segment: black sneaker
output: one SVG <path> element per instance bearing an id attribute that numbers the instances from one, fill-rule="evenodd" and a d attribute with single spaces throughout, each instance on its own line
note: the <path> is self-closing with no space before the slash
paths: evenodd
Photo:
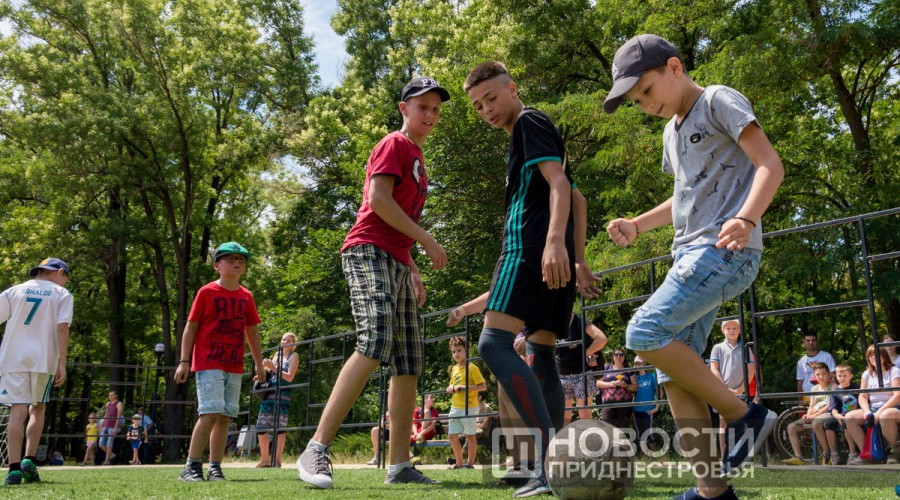
<path id="1" fill-rule="evenodd" d="M 421 483 L 419 484 L 439 484 L 439 481 L 431 479 L 425 476 L 414 467 L 410 466 L 411 467 L 406 467 L 395 473 L 387 475 L 383 484 Z"/>
<path id="2" fill-rule="evenodd" d="M 748 412 L 744 417 L 728 425 L 725 432 L 726 439 L 731 446 L 730 451 L 722 464 L 722 475 L 726 476 L 737 471 L 747 459 L 751 459 L 755 453 L 764 442 L 773 429 L 778 416 L 773 412 L 758 404 L 752 403 Z"/>
<path id="3" fill-rule="evenodd" d="M 513 494 L 513 498 L 522 498 L 540 495 L 552 495 L 552 492 L 545 475 L 541 475 L 540 477 L 531 479 L 523 486 L 521 487 Z"/>
<path id="4" fill-rule="evenodd" d="M 210 465 L 207 472 L 207 481 L 222 481 L 226 480 L 226 479 L 221 469 L 220 465 Z"/>
<path id="5" fill-rule="evenodd" d="M 23 476 L 21 471 L 9 471 L 6 477 L 5 482 L 6 485 L 19 485 L 23 483 Z"/>
<path id="6" fill-rule="evenodd" d="M 498 481 L 502 485 L 510 486 L 518 488 L 522 486 L 528 482 L 532 477 L 532 471 L 525 466 L 517 465 L 507 471 L 506 474 Z"/>
<path id="7" fill-rule="evenodd" d="M 37 468 L 33 462 L 29 459 L 22 459 L 21 462 L 21 471 L 23 478 L 26 483 L 40 482 L 40 477 Z"/>
<path id="8" fill-rule="evenodd" d="M 201 464 L 198 463 L 194 465 L 186 465 L 181 472 L 179 479 L 180 481 L 191 482 L 200 482 L 204 481 L 202 468 Z"/>

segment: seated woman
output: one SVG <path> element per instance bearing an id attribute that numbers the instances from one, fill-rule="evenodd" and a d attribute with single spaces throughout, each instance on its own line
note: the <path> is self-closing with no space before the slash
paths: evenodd
<path id="1" fill-rule="evenodd" d="M 285 445 L 286 435 L 284 430 L 288 425 L 288 416 L 291 398 L 291 389 L 274 390 L 267 394 L 261 403 L 256 425 L 260 448 L 260 461 L 255 467 L 262 468 L 271 466 L 269 431 L 274 430 L 276 414 L 278 418 L 278 430 L 276 450 L 274 454 L 275 467 L 281 467 L 281 459 Z M 292 382 L 296 374 L 299 364 L 299 356 L 295 351 L 296 336 L 289 332 L 282 335 L 280 351 L 276 351 L 271 359 L 264 359 L 263 365 L 267 373 L 274 373 L 281 378 L 280 385 L 286 385 Z"/>
<path id="2" fill-rule="evenodd" d="M 867 416 L 872 415 L 876 424 L 879 424 L 884 436 L 891 447 L 892 451 L 887 460 L 888 465 L 900 463 L 900 442 L 898 442 L 898 423 L 900 423 L 900 390 L 883 392 L 860 393 L 858 399 L 860 408 L 847 413 L 844 419 L 846 427 L 848 438 L 853 439 L 858 449 L 862 450 L 865 437 L 863 427 Z M 900 387 L 900 368 L 893 365 L 887 349 L 880 348 L 880 357 L 882 372 L 881 388 Z M 875 388 L 879 386 L 876 368 L 876 358 L 874 346 L 870 345 L 866 352 L 867 369 L 862 374 L 860 389 Z M 856 457 L 852 460 L 848 461 L 848 465 L 873 464 L 872 460 Z"/>

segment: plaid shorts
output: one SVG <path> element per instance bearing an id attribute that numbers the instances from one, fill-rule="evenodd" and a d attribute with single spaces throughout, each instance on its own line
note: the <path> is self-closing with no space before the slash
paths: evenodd
<path id="1" fill-rule="evenodd" d="M 415 375 L 420 376 L 424 374 L 424 342 L 420 333 L 418 309 L 410 275 L 410 267 L 401 264 L 387 253 L 372 244 L 365 244 L 347 248 L 342 255 L 342 267 L 349 286 L 352 310 L 358 334 L 356 351 L 365 356 L 380 361 L 382 365 L 389 366 L 391 375 Z"/>

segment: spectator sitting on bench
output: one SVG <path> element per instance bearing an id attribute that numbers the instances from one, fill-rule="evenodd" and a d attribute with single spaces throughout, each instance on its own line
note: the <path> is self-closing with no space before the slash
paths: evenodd
<path id="1" fill-rule="evenodd" d="M 414 416 L 413 426 L 410 438 L 410 444 L 422 444 L 431 439 L 437 434 L 437 420 L 419 421 L 426 418 L 434 419 L 439 418 L 439 412 L 433 407 L 434 403 L 434 394 L 426 394 L 424 398 L 424 403 L 425 411 L 420 407 L 416 408 Z"/>
<path id="2" fill-rule="evenodd" d="M 379 445 L 379 433 L 383 427 L 385 435 L 385 440 L 389 440 L 390 424 L 390 413 L 388 410 L 383 417 L 380 424 L 371 428 L 371 439 L 373 447 L 373 458 L 367 462 L 366 465 L 378 465 Z"/>
<path id="3" fill-rule="evenodd" d="M 789 424 L 787 428 L 794 456 L 782 461 L 786 465 L 803 465 L 800 441 L 800 433 L 807 431 L 806 426 L 819 421 L 823 424 L 830 417 L 829 408 L 830 396 L 826 394 L 822 395 L 814 394 L 836 389 L 831 379 L 831 373 L 828 365 L 822 362 L 816 362 L 812 365 L 814 377 L 818 383 L 812 388 L 809 406 L 805 415 L 801 418 Z M 818 442 L 824 449 L 823 455 L 825 463 L 830 463 L 831 457 L 831 451 L 826 440 Z"/>
<path id="4" fill-rule="evenodd" d="M 489 404 L 483 401 L 483 393 L 479 392 L 477 396 L 478 402 L 478 417 L 475 424 L 476 430 L 476 442 L 484 446 L 490 446 L 491 442 L 491 432 L 495 425 L 494 417 L 485 415 L 493 411 Z"/>
<path id="5" fill-rule="evenodd" d="M 829 411 L 830 418 L 823 420 L 816 419 L 813 423 L 813 429 L 819 442 L 827 442 L 828 447 L 832 452 L 830 464 L 826 463 L 825 465 L 842 465 L 841 459 L 840 459 L 837 434 L 844 424 L 845 415 L 858 407 L 858 398 L 856 394 L 839 394 L 830 396 Z M 842 364 L 837 366 L 835 371 L 838 382 L 838 386 L 833 389 L 847 390 L 859 389 L 859 385 L 853 382 L 852 368 L 848 365 Z M 856 459 L 859 455 L 855 442 L 851 439 L 847 439 L 849 452 L 848 460 Z"/>

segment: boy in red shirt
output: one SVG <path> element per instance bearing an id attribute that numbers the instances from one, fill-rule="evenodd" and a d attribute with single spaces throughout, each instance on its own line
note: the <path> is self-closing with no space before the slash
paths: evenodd
<path id="1" fill-rule="evenodd" d="M 196 482 L 204 480 L 201 460 L 204 449 L 209 441 L 210 459 L 207 480 L 225 480 L 221 467 L 229 425 L 238 412 L 243 364 L 245 336 L 250 348 L 258 380 L 265 380 L 258 326 L 260 320 L 252 294 L 240 284 L 240 277 L 245 271 L 250 253 L 236 241 L 219 245 L 214 255 L 214 265 L 221 278 L 200 288 L 195 297 L 183 335 L 180 358 L 174 377 L 176 383 L 186 383 L 190 370 L 196 373 L 199 418 L 193 430 L 186 464 L 180 475 L 180 481 Z"/>
<path id="2" fill-rule="evenodd" d="M 327 451 L 344 419 L 362 392 L 372 372 L 380 365 L 390 366 L 391 374 L 388 404 L 394 430 L 411 429 L 417 380 L 424 372 L 424 343 L 419 327 L 419 308 L 425 303 L 425 288 L 409 249 L 418 241 L 430 259 L 433 269 L 441 269 L 447 262 L 446 252 L 430 233 L 418 225 L 427 195 L 428 183 L 422 149 L 427 137 L 438 123 L 442 103 L 451 97 L 433 78 L 419 76 L 412 79 L 401 91 L 398 109 L 403 117 L 402 129 L 386 135 L 373 149 L 367 164 L 362 203 L 355 223 L 348 234 L 341 249 L 343 270 L 349 286 L 352 310 L 359 335 L 355 351 L 343 366 L 324 409 L 315 433 L 297 462 L 300 479 L 318 488 L 333 488 L 333 480 Z M 409 461 L 409 443 L 405 432 L 393 432 L 390 437 L 390 457 L 385 484 L 410 483 L 435 483 L 413 467 Z"/>

